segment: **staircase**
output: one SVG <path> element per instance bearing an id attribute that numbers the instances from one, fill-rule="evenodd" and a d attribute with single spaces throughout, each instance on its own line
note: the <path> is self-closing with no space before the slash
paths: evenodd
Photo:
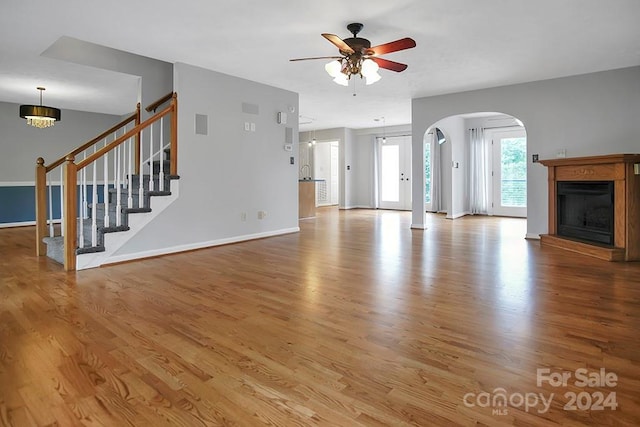
<path id="1" fill-rule="evenodd" d="M 172 101 L 168 107 L 140 124 L 140 106 L 132 116 L 48 166 L 39 157 L 36 169 L 36 220 L 37 256 L 45 255 L 64 265 L 67 271 L 96 267 L 109 262 L 109 258 L 178 197 L 177 152 L 177 95 L 171 94 L 154 103 L 154 110 L 165 101 Z M 57 236 L 53 223 L 51 176 L 56 168 L 60 171 L 61 192 L 60 232 Z M 170 132 L 164 132 L 164 116 L 170 118 Z M 127 125 L 135 120 L 134 128 L 127 130 Z M 84 157 L 76 163 L 75 158 Z"/>
<path id="2" fill-rule="evenodd" d="M 108 204 L 102 203 L 88 204 L 88 218 L 77 218 L 78 236 L 83 236 L 83 244 L 76 249 L 77 261 L 77 269 L 96 267 L 100 265 L 96 260 L 105 261 L 111 253 L 118 249 L 139 231 L 136 226 L 133 230 L 129 225 L 130 215 L 147 214 L 151 219 L 159 213 L 158 207 L 154 210 L 152 206 L 152 198 L 163 197 L 166 202 L 175 200 L 176 192 L 177 183 L 174 184 L 174 192 L 171 191 L 172 181 L 180 179 L 178 175 L 165 175 L 163 186 L 160 185 L 160 160 L 154 160 L 152 168 L 153 174 L 132 175 L 127 187 L 116 189 L 111 187 L 108 191 Z M 42 238 L 47 247 L 46 256 L 64 265 L 64 236 L 55 236 Z M 123 207 L 117 213 L 117 193 L 120 192 L 121 200 L 127 200 L 129 194 L 128 185 L 132 185 L 132 207 Z M 105 245 L 105 235 L 111 233 L 123 233 L 115 240 L 111 239 L 108 252 Z M 170 157 L 170 149 L 164 149 L 164 169 L 169 171 Z M 143 203 L 139 206 L 140 182 L 142 176 Z M 95 216 L 96 245 L 92 245 L 92 235 Z M 166 190 L 149 190 L 151 178 L 153 181 L 153 189 L 163 188 Z M 108 205 L 108 215 L 105 215 L 105 205 Z M 87 257 L 88 254 L 103 255 Z M 105 225 L 105 218 L 108 218 L 109 223 Z M 139 221 L 135 220 L 131 222 L 138 225 Z M 116 219 L 120 214 L 120 222 Z"/>

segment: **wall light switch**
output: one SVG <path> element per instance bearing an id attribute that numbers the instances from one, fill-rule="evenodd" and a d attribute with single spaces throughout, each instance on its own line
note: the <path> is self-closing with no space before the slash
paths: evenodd
<path id="1" fill-rule="evenodd" d="M 250 128 L 251 132 L 255 132 L 256 130 L 256 124 L 252 122 L 251 124 L 250 122 Z"/>
<path id="2" fill-rule="evenodd" d="M 290 152 L 293 150 L 293 145 L 291 144 L 285 144 L 284 146 L 284 150 Z"/>
<path id="3" fill-rule="evenodd" d="M 245 122 L 244 125 L 244 130 L 246 131 L 250 131 L 250 124 L 249 122 Z"/>

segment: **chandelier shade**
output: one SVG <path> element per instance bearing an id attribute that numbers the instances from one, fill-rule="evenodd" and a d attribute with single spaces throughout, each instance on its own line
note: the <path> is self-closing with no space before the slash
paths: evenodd
<path id="1" fill-rule="evenodd" d="M 27 120 L 27 124 L 39 128 L 45 128 L 53 126 L 55 122 L 61 120 L 61 110 L 57 108 L 45 106 L 42 105 L 42 92 L 46 89 L 41 87 L 36 88 L 40 91 L 40 105 L 21 105 L 19 109 L 20 117 Z"/>

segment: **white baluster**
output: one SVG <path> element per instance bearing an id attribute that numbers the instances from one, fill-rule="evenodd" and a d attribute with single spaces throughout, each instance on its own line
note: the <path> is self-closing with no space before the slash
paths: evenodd
<path id="1" fill-rule="evenodd" d="M 144 204 L 143 201 L 143 177 L 144 173 L 143 168 L 144 164 L 143 145 L 143 131 L 141 131 L 140 136 L 140 142 L 139 165 L 139 185 L 138 208 L 142 208 Z"/>
<path id="2" fill-rule="evenodd" d="M 128 184 L 126 176 L 126 148 L 128 141 L 128 139 L 121 144 L 121 156 L 122 154 L 121 163 L 121 174 L 122 172 L 121 180 L 121 184 L 123 188 L 127 188 Z M 127 134 L 127 126 L 126 124 L 123 130 L 123 134 Z"/>
<path id="3" fill-rule="evenodd" d="M 79 223 L 78 238 L 78 248 L 84 248 L 84 223 L 85 215 L 87 207 L 86 194 L 86 168 L 83 168 L 81 172 L 81 181 L 80 190 L 81 204 L 80 208 L 81 210 L 81 214 Z M 86 159 L 86 150 L 83 157 Z"/>
<path id="4" fill-rule="evenodd" d="M 149 148 L 150 146 L 149 154 L 150 152 L 149 163 L 150 174 L 149 183 L 149 191 L 154 191 L 153 170 L 153 160 L 154 156 L 153 147 L 153 133 L 154 123 L 152 123 L 150 127 L 150 141 Z"/>
<path id="5" fill-rule="evenodd" d="M 97 160 L 92 163 L 93 172 L 92 193 L 92 228 L 91 226 L 92 231 L 91 238 L 92 242 L 92 246 L 97 246 L 97 206 L 98 202 L 97 187 Z M 94 154 L 97 150 L 97 145 L 94 145 Z"/>
<path id="6" fill-rule="evenodd" d="M 88 193 L 86 175 L 86 167 L 82 169 L 81 178 L 81 187 L 82 209 L 82 219 L 88 218 Z M 86 150 L 84 153 L 84 160 L 87 156 Z"/>
<path id="7" fill-rule="evenodd" d="M 116 161 L 114 167 L 114 173 L 116 178 L 115 187 L 117 191 L 116 194 L 116 226 L 121 226 L 121 221 L 122 217 L 121 212 L 121 190 L 122 192 L 121 183 L 121 177 L 120 173 L 121 169 L 121 147 L 120 145 L 115 149 L 116 153 L 115 157 Z"/>
<path id="8" fill-rule="evenodd" d="M 53 206 L 52 187 L 51 178 L 51 174 L 47 174 L 48 187 L 48 191 L 49 197 L 48 195 L 49 215 L 49 237 L 54 237 Z"/>
<path id="9" fill-rule="evenodd" d="M 128 150 L 128 193 L 127 204 L 128 208 L 132 208 L 133 206 L 132 190 L 133 186 L 132 181 L 133 172 L 132 167 L 132 153 L 133 139 L 129 138 L 127 142 Z"/>
<path id="10" fill-rule="evenodd" d="M 164 149 L 163 127 L 163 122 L 164 116 L 160 120 L 160 156 L 159 154 L 160 162 L 159 179 L 160 191 L 164 191 Z"/>
<path id="11" fill-rule="evenodd" d="M 61 236 L 65 236 L 64 207 L 64 167 L 60 167 L 60 209 L 61 231 Z"/>
<path id="12" fill-rule="evenodd" d="M 109 227 L 110 223 L 109 218 L 109 180 L 108 175 L 109 177 L 108 170 L 109 165 L 108 162 L 108 152 L 103 155 L 103 192 L 104 214 L 104 227 Z M 106 144 L 106 137 L 105 139 L 105 146 Z"/>

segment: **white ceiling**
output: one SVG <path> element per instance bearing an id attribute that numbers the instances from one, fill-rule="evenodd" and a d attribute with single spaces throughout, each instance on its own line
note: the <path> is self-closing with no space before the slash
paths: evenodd
<path id="1" fill-rule="evenodd" d="M 119 114 L 131 112 L 138 77 L 72 64 L 40 56 L 58 37 L 67 36 L 170 62 L 183 62 L 300 93 L 301 130 L 341 127 L 361 128 L 381 126 L 374 118 L 385 117 L 386 126 L 410 123 L 411 98 L 435 95 L 640 65 L 640 0 L 376 0 L 324 1 L 264 0 L 224 1 L 184 0 L 180 1 L 150 0 L 93 2 L 84 0 L 58 0 L 54 2 L 25 0 L 5 2 L 0 7 L 0 101 L 20 103 L 37 103 L 36 86 L 45 86 L 44 104 L 63 108 Z M 326 32 L 349 38 L 346 24 L 359 21 L 365 25 L 360 35 L 377 45 L 408 36 L 416 40 L 417 48 L 385 55 L 387 59 L 407 63 L 409 68 L 400 74 L 381 69 L 382 81 L 367 87 L 358 78 L 356 90 L 334 84 L 324 70 L 325 61 L 288 62 L 291 58 L 334 55 L 338 50 L 319 34 Z"/>

